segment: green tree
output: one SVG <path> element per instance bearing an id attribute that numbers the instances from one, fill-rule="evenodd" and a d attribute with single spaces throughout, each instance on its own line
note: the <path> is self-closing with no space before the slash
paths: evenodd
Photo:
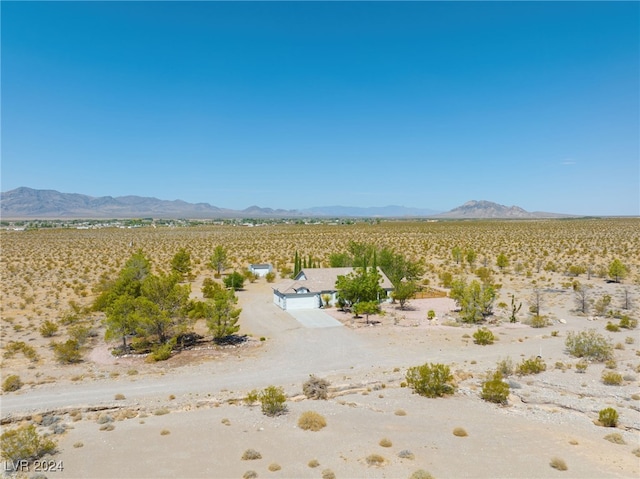
<path id="1" fill-rule="evenodd" d="M 218 276 L 219 278 L 222 273 L 228 266 L 228 252 L 223 246 L 219 245 L 214 248 L 214 251 L 210 259 L 212 268 L 216 271 L 217 278 Z"/>
<path id="2" fill-rule="evenodd" d="M 362 268 L 356 268 L 356 270 L 346 275 L 339 275 L 336 282 L 336 288 L 338 292 L 338 296 L 349 306 L 353 305 L 359 302 L 374 301 L 379 302 L 380 298 L 385 297 L 386 293 L 380 286 L 382 279 L 377 270 Z"/>
<path id="3" fill-rule="evenodd" d="M 376 314 L 380 312 L 380 307 L 378 301 L 360 301 L 362 302 L 355 303 L 353 307 L 353 313 L 357 316 L 364 314 L 366 317 L 366 323 L 369 324 L 369 315 Z"/>
<path id="4" fill-rule="evenodd" d="M 237 298 L 232 290 L 221 290 L 216 293 L 212 299 L 206 302 L 205 311 L 205 319 L 210 332 L 213 336 L 215 341 L 220 341 L 238 332 L 241 327 L 237 324 L 242 310 L 241 308 L 236 308 Z"/>
<path id="5" fill-rule="evenodd" d="M 615 283 L 618 283 L 627 276 L 627 268 L 620 260 L 616 258 L 612 262 L 609 266 L 608 272 L 609 276 L 613 279 Z"/>
<path id="6" fill-rule="evenodd" d="M 192 267 L 191 266 L 191 255 L 185 248 L 181 248 L 176 254 L 173 258 L 171 262 L 171 267 L 173 273 L 179 274 L 183 278 L 190 276 Z"/>
<path id="7" fill-rule="evenodd" d="M 473 250 L 471 249 L 466 252 L 466 260 L 472 270 L 473 270 L 474 265 L 477 258 L 477 253 Z"/>
<path id="8" fill-rule="evenodd" d="M 452 256 L 457 265 L 458 264 L 459 264 L 462 259 L 462 251 L 460 247 L 456 246 L 452 249 Z"/>
<path id="9" fill-rule="evenodd" d="M 105 340 L 122 339 L 122 352 L 126 353 L 128 349 L 126 337 L 134 334 L 138 327 L 138 317 L 135 313 L 136 307 L 136 299 L 130 295 L 124 294 L 116 299 L 108 308 L 106 312 L 105 327 L 106 325 Z"/>
<path id="10" fill-rule="evenodd" d="M 205 278 L 203 281 L 202 292 L 204 298 L 213 298 L 218 291 L 225 290 L 220 283 L 215 281 L 210 278 Z"/>
<path id="11" fill-rule="evenodd" d="M 134 298 L 140 296 L 141 292 L 141 286 L 144 279 L 150 274 L 151 264 L 148 258 L 143 254 L 141 250 L 137 250 L 127 261 L 115 281 L 111 282 L 105 282 L 98 287 L 100 292 L 93 306 L 96 311 L 106 311 L 111 304 L 118 298 L 123 295 L 127 295 Z"/>
<path id="12" fill-rule="evenodd" d="M 334 253 L 329 255 L 329 263 L 330 267 L 334 268 L 339 267 L 349 267 L 352 263 L 351 259 L 347 253 Z"/>
<path id="13" fill-rule="evenodd" d="M 187 327 L 183 322 L 186 318 L 190 292 L 190 285 L 178 285 L 179 276 L 175 275 L 148 275 L 143 282 L 141 289 L 142 295 L 136 302 L 136 312 L 138 316 L 141 328 L 147 333 L 156 335 L 161 344 L 165 343 L 176 333 L 176 329 L 182 331 Z"/>
<path id="14" fill-rule="evenodd" d="M 502 271 L 507 267 L 509 266 L 509 261 L 507 257 L 504 253 L 500 253 L 497 258 L 496 263 L 497 265 L 500 269 Z"/>
<path id="15" fill-rule="evenodd" d="M 244 277 L 240 272 L 234 271 L 223 279 L 223 282 L 226 287 L 234 290 L 235 291 L 243 288 L 244 284 Z"/>
<path id="16" fill-rule="evenodd" d="M 472 323 L 476 323 L 481 321 L 493 314 L 493 305 L 496 295 L 494 288 L 490 285 L 483 284 L 475 280 L 467 285 L 465 281 L 461 280 L 457 280 L 453 282 L 450 297 L 456 302 L 460 309 L 461 318 L 463 322 Z"/>
<path id="17" fill-rule="evenodd" d="M 392 295 L 393 299 L 399 302 L 401 310 L 404 310 L 409 300 L 415 297 L 418 288 L 416 283 L 412 281 L 400 281 L 395 287 Z"/>
<path id="18" fill-rule="evenodd" d="M 417 281 L 424 273 L 424 267 L 418 262 L 408 260 L 401 254 L 387 248 L 383 248 L 377 256 L 374 251 L 373 257 L 377 264 L 394 286 L 396 289 L 402 281 Z"/>

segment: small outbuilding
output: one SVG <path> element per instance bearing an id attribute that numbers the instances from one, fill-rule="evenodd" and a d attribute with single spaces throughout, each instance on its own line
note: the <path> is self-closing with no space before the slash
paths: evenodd
<path id="1" fill-rule="evenodd" d="M 350 267 L 340 268 L 310 268 L 301 270 L 293 279 L 284 280 L 273 286 L 273 302 L 284 310 L 311 309 L 324 307 L 323 296 L 327 298 L 330 305 L 336 305 L 337 298 L 336 282 L 339 276 L 343 276 L 354 272 L 354 268 Z M 390 300 L 393 289 L 393 285 L 383 272 L 378 267 L 378 272 L 382 278 L 381 286 L 388 296 L 380 299 Z"/>
<path id="2" fill-rule="evenodd" d="M 250 264 L 249 267 L 249 271 L 254 274 L 255 274 L 260 277 L 265 277 L 268 273 L 272 272 L 273 269 L 271 264 Z"/>

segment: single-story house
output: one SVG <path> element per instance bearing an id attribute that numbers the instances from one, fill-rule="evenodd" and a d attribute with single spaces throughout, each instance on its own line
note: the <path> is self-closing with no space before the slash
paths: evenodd
<path id="1" fill-rule="evenodd" d="M 310 268 L 301 270 L 293 279 L 284 280 L 273 286 L 273 302 L 284 310 L 305 309 L 316 309 L 324 306 L 323 296 L 328 296 L 330 305 L 335 305 L 337 301 L 336 283 L 338 276 L 348 275 L 355 270 L 351 267 L 343 267 L 339 268 Z M 383 272 L 378 267 L 378 271 L 382 278 L 381 286 L 388 296 L 380 299 L 390 300 L 393 289 L 393 285 Z"/>
<path id="2" fill-rule="evenodd" d="M 250 264 L 249 267 L 249 271 L 254 274 L 255 274 L 260 277 L 265 277 L 268 273 L 272 272 L 273 269 L 271 264 Z"/>

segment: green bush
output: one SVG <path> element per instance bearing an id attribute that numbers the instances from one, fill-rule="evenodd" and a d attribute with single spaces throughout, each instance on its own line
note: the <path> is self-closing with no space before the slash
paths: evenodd
<path id="1" fill-rule="evenodd" d="M 610 321 L 609 321 L 605 327 L 606 330 L 612 332 L 618 332 L 620 331 L 620 327 Z"/>
<path id="2" fill-rule="evenodd" d="M 638 322 L 636 319 L 628 318 L 630 317 L 625 315 L 620 318 L 619 325 L 620 328 L 629 329 L 635 329 L 637 326 Z"/>
<path id="3" fill-rule="evenodd" d="M 269 386 L 260 392 L 259 397 L 263 414 L 271 417 L 286 413 L 287 409 L 286 402 L 286 396 L 282 387 Z"/>
<path id="4" fill-rule="evenodd" d="M 65 364 L 69 364 L 81 362 L 82 358 L 79 344 L 77 340 L 72 339 L 68 339 L 65 343 L 52 343 L 52 347 L 56 358 L 60 363 Z"/>
<path id="5" fill-rule="evenodd" d="M 491 379 L 484 382 L 483 384 L 481 396 L 485 401 L 501 404 L 507 404 L 507 400 L 510 390 L 509 385 L 503 381 L 503 377 L 501 371 L 495 371 L 493 374 Z"/>
<path id="6" fill-rule="evenodd" d="M 17 375 L 10 375 L 5 378 L 2 384 L 2 390 L 5 392 L 11 392 L 19 390 L 23 384 L 19 376 Z"/>
<path id="7" fill-rule="evenodd" d="M 601 379 L 604 384 L 607 385 L 621 385 L 623 381 L 622 375 L 616 372 L 612 371 L 605 371 L 607 372 L 603 372 Z"/>
<path id="8" fill-rule="evenodd" d="M 588 366 L 588 362 L 584 359 L 581 359 L 581 360 L 577 362 L 575 366 L 576 368 L 576 372 L 579 373 L 585 373 Z"/>
<path id="9" fill-rule="evenodd" d="M 497 370 L 501 373 L 503 377 L 508 377 L 514 373 L 514 365 L 512 360 L 509 356 L 504 359 L 502 359 L 497 362 Z"/>
<path id="10" fill-rule="evenodd" d="M 491 331 L 486 328 L 479 328 L 473 335 L 474 343 L 480 345 L 488 345 L 492 344 L 495 340 L 495 336 Z"/>
<path id="11" fill-rule="evenodd" d="M 39 329 L 40 332 L 42 336 L 46 338 L 54 336 L 57 332 L 59 328 L 57 324 L 52 321 L 48 320 L 45 320 Z"/>
<path id="12" fill-rule="evenodd" d="M 25 460 L 31 462 L 47 454 L 52 454 L 56 451 L 57 445 L 53 440 L 42 436 L 38 433 L 35 426 L 33 424 L 21 426 L 15 429 L 4 431 L 0 437 L 0 445 L 1 457 L 6 461 L 9 466 L 19 464 L 19 461 Z"/>
<path id="13" fill-rule="evenodd" d="M 274 272 L 270 272 L 265 275 L 266 280 L 268 283 L 272 283 L 274 282 L 276 278 L 276 274 Z"/>
<path id="14" fill-rule="evenodd" d="M 244 399 L 245 404 L 250 405 L 252 405 L 258 401 L 259 395 L 257 390 L 253 388 L 247 395 Z"/>
<path id="15" fill-rule="evenodd" d="M 544 316 L 538 315 L 536 315 L 530 319 L 529 323 L 532 328 L 541 328 L 549 326 L 549 320 Z"/>
<path id="16" fill-rule="evenodd" d="M 35 349 L 31 346 L 23 342 L 9 341 L 5 346 L 4 358 L 10 358 L 14 357 L 16 353 L 20 352 L 28 359 L 34 362 L 39 359 Z"/>
<path id="17" fill-rule="evenodd" d="M 449 366 L 441 364 L 425 363 L 423 366 L 410 367 L 406 374 L 407 383 L 417 394 L 432 398 L 454 393 L 453 378 Z"/>
<path id="18" fill-rule="evenodd" d="M 618 412 L 613 408 L 609 407 L 599 411 L 599 420 L 598 418 L 599 423 L 606 427 L 616 427 L 618 423 L 618 417 L 619 419 Z"/>
<path id="19" fill-rule="evenodd" d="M 170 358 L 172 353 L 173 347 L 174 346 L 173 342 L 169 342 L 164 344 L 153 347 L 152 351 L 149 355 L 150 360 L 156 362 L 160 361 L 164 361 Z"/>
<path id="20" fill-rule="evenodd" d="M 611 358 L 613 354 L 613 346 L 611 341 L 592 329 L 576 333 L 572 331 L 568 333 L 565 343 L 568 353 L 574 357 L 585 358 L 598 361 L 604 361 Z"/>
<path id="21" fill-rule="evenodd" d="M 520 375 L 520 376 L 524 375 L 537 374 L 546 370 L 546 364 L 542 358 L 538 357 L 533 357 L 528 359 L 524 359 L 516 368 L 516 374 Z"/>

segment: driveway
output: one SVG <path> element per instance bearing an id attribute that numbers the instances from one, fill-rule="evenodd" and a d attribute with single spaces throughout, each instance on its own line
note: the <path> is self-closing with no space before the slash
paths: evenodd
<path id="1" fill-rule="evenodd" d="M 340 322 L 323 311 L 318 309 L 310 309 L 306 310 L 299 310 L 287 311 L 287 313 L 293 317 L 304 326 L 307 328 L 325 328 L 343 326 Z"/>

